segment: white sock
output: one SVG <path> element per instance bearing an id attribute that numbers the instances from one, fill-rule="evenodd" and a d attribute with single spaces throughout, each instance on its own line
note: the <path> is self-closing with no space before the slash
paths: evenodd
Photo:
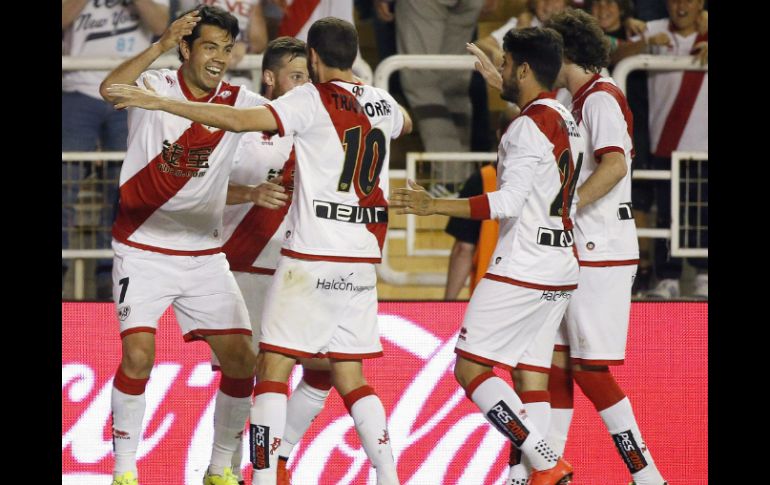
<path id="1" fill-rule="evenodd" d="M 288 459 L 294 447 L 300 440 L 310 426 L 312 422 L 323 409 L 330 390 L 320 389 L 309 384 L 303 379 L 292 393 L 288 401 L 286 423 L 282 441 L 279 450 L 279 456 L 283 457 Z"/>
<path id="2" fill-rule="evenodd" d="M 629 469 L 637 485 L 662 485 L 664 480 L 657 468 L 639 430 L 630 402 L 626 396 L 617 403 L 599 412 L 600 416 L 608 429 L 623 460 Z"/>
<path id="3" fill-rule="evenodd" d="M 522 403 L 530 420 L 534 423 L 538 430 L 545 430 L 549 429 L 551 410 L 547 392 L 540 391 L 536 394 L 532 392 L 525 392 L 520 395 L 521 400 L 529 400 L 530 395 L 534 399 L 547 399 Z M 510 468 L 508 478 L 507 485 L 525 485 L 530 474 L 531 466 L 526 456 L 522 456 L 522 460 L 517 464 Z"/>
<path id="4" fill-rule="evenodd" d="M 224 468 L 232 465 L 233 456 L 241 441 L 244 428 L 251 404 L 251 397 L 233 397 L 219 390 L 216 397 L 214 415 L 214 435 L 211 458 L 209 468 L 209 473 L 215 475 L 222 475 Z"/>
<path id="5" fill-rule="evenodd" d="M 529 460 L 532 466 L 538 470 L 550 469 L 556 464 L 558 457 L 542 436 L 533 420 L 529 418 L 521 400 L 511 387 L 493 373 L 489 372 L 477 377 L 468 387 L 472 392 L 471 399 L 479 408 L 487 420 L 507 438 L 513 442 Z"/>
<path id="6" fill-rule="evenodd" d="M 235 450 L 232 457 L 231 464 L 231 469 L 233 474 L 238 481 L 243 481 L 243 477 L 241 468 L 241 464 L 243 456 L 243 440 L 239 439 Z"/>
<path id="7" fill-rule="evenodd" d="M 372 465 L 376 469 L 378 485 L 400 485 L 398 478 L 387 428 L 386 415 L 384 408 L 379 398 L 370 386 L 363 386 L 343 396 L 343 400 L 354 421 L 356 429 L 363 447 Z"/>
<path id="8" fill-rule="evenodd" d="M 146 406 L 144 387 L 149 379 L 136 379 L 128 378 L 119 367 L 114 380 L 111 396 L 111 404 L 113 428 L 113 439 L 115 462 L 113 474 L 115 477 L 130 471 L 138 476 L 136 461 L 137 448 L 142 436 L 142 424 Z M 117 388 L 133 392 L 130 394 L 122 391 Z"/>
<path id="9" fill-rule="evenodd" d="M 281 443 L 286 420 L 288 386 L 284 383 L 269 381 L 263 381 L 256 384 L 254 392 L 255 396 L 250 415 L 250 454 L 254 472 L 252 479 L 252 485 L 275 485 L 277 478 L 278 449 Z"/>
<path id="10" fill-rule="evenodd" d="M 563 456 L 574 410 L 571 408 L 551 408 L 551 415 L 550 424 L 546 439 L 559 456 Z"/>

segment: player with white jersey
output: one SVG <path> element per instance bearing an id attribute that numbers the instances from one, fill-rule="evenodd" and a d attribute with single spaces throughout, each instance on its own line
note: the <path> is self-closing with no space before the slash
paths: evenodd
<path id="1" fill-rule="evenodd" d="M 586 145 L 571 114 L 550 94 L 561 66 L 562 42 L 557 33 L 550 29 L 527 28 L 509 31 L 504 38 L 505 53 L 502 76 L 498 72 L 492 84 L 501 89 L 501 98 L 521 106 L 521 113 L 511 124 L 502 138 L 498 152 L 498 190 L 467 199 L 434 199 L 423 189 L 410 181 L 411 188 L 397 189 L 391 199 L 392 207 L 403 207 L 402 212 L 423 215 L 438 214 L 477 219 L 500 219 L 499 237 L 488 271 L 472 295 L 459 335 L 455 351 L 458 355 L 454 371 L 458 381 L 489 422 L 527 457 L 535 471 L 528 483 L 535 485 L 553 485 L 570 483 L 572 467 L 554 452 L 543 437 L 548 427 L 546 413 L 529 413 L 527 395 L 520 396 L 492 371 L 492 367 L 515 368 L 525 352 L 549 363 L 556 330 L 578 281 L 578 264 L 574 250 L 571 213 L 575 186 Z M 551 335 L 548 345 L 533 348 L 540 333 Z M 475 47 L 474 53 L 489 59 Z"/>
<path id="2" fill-rule="evenodd" d="M 560 80 L 573 94 L 572 112 L 580 128 L 586 133 L 587 147 L 585 160 L 578 181 L 578 209 L 575 214 L 575 242 L 580 262 L 580 276 L 578 286 L 569 304 L 554 354 L 550 390 L 555 403 L 548 440 L 559 452 L 563 452 L 572 415 L 572 379 L 577 383 L 599 413 L 636 484 L 661 485 L 665 483 L 642 437 L 629 401 L 607 367 L 624 363 L 631 304 L 631 289 L 639 260 L 638 238 L 631 208 L 631 166 L 634 155 L 633 138 L 633 117 L 626 98 L 611 78 L 602 77 L 598 72 L 609 63 L 609 45 L 596 19 L 581 10 L 569 9 L 552 17 L 546 25 L 560 33 L 564 41 L 564 63 Z"/>
<path id="3" fill-rule="evenodd" d="M 279 179 L 291 191 L 295 162 L 292 136 L 281 136 L 276 133 L 250 132 L 244 135 L 236 152 L 233 170 L 230 175 L 227 205 L 223 214 L 224 232 L 223 250 L 246 303 L 252 327 L 252 340 L 255 351 L 258 347 L 262 313 L 266 295 L 278 262 L 285 229 L 285 218 L 289 205 L 272 209 L 255 205 L 253 199 L 261 184 L 269 180 Z M 293 448 L 308 428 L 312 421 L 323 408 L 331 387 L 331 380 L 328 361 L 321 359 L 303 359 L 303 378 L 288 400 L 287 425 L 279 452 L 278 469 L 278 484 L 290 483 L 290 474 L 285 466 Z M 293 88 L 309 81 L 306 44 L 296 38 L 280 37 L 268 43 L 262 62 L 262 79 L 265 97 L 271 100 L 281 96 Z M 233 472 L 241 484 L 243 479 L 241 474 L 242 446 L 233 455 Z M 212 354 L 212 363 L 217 365 L 216 356 Z"/>
<path id="4" fill-rule="evenodd" d="M 351 68 L 357 52 L 358 38 L 354 25 L 332 17 L 315 21 L 308 34 L 309 69 L 313 82 L 296 88 L 264 107 L 242 109 L 169 99 L 137 87 L 113 86 L 109 91 L 120 100 L 117 106 L 136 106 L 167 111 L 212 126 L 235 131 L 277 130 L 281 136 L 293 135 L 296 154 L 295 188 L 287 222 L 284 246 L 263 313 L 258 364 L 259 383 L 255 387 L 255 399 L 251 414 L 251 450 L 255 465 L 253 484 L 276 484 L 276 452 L 280 446 L 286 421 L 287 379 L 298 357 L 328 356 L 331 360 L 332 380 L 352 416 L 364 449 L 376 471 L 378 484 L 399 484 L 387 429 L 385 411 L 379 398 L 362 376 L 362 359 L 383 355 L 377 328 L 376 274 L 373 263 L 379 262 L 387 228 L 389 140 L 411 130 L 411 120 L 387 92 L 355 82 Z"/>
<path id="5" fill-rule="evenodd" d="M 204 485 L 237 485 L 229 467 L 249 410 L 256 358 L 250 343 L 251 330 L 246 307 L 221 248 L 223 240 L 222 217 L 233 156 L 241 136 L 168 114 L 131 108 L 129 112 L 128 151 L 121 171 L 119 212 L 113 228 L 113 288 L 123 345 L 123 357 L 115 378 L 112 396 L 113 431 L 115 454 L 114 485 L 137 485 L 136 453 L 145 406 L 144 391 L 154 362 L 155 334 L 158 320 L 169 305 L 173 305 L 185 340 L 205 340 L 220 359 L 222 374 L 214 412 L 214 442 L 210 464 L 204 477 Z M 220 106 L 255 106 L 268 100 L 243 88 L 231 86 L 220 81 L 227 68 L 233 41 L 238 32 L 237 19 L 217 8 L 204 7 L 175 21 L 157 43 L 120 65 L 104 81 L 100 90 L 107 101 L 116 102 L 106 88 L 114 83 L 136 83 L 173 99 L 193 99 Z M 163 53 L 178 45 L 182 65 L 179 70 L 144 70 Z M 289 197 L 276 185 L 273 200 L 282 202 Z"/>

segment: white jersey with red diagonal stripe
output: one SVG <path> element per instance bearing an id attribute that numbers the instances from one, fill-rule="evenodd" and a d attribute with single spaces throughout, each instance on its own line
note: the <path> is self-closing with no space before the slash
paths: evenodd
<path id="1" fill-rule="evenodd" d="M 708 151 L 708 72 L 672 70 L 674 71 L 648 71 L 650 141 L 653 154 L 662 157 L 670 157 L 673 150 L 690 151 Z M 653 46 L 653 55 L 687 56 L 692 54 L 694 45 L 699 42 L 708 40 L 708 34 L 693 33 L 686 37 L 673 32 L 669 18 L 647 22 L 647 37 L 664 31 L 670 38 L 672 46 Z"/>
<path id="2" fill-rule="evenodd" d="M 310 28 L 315 21 L 325 17 L 336 17 L 354 24 L 353 7 L 353 2 L 350 0 L 285 0 L 286 7 L 279 26 L 278 36 L 287 36 L 294 37 L 307 42 L 307 36 Z"/>
<path id="3" fill-rule="evenodd" d="M 257 206 L 252 203 L 225 206 L 223 219 L 225 243 L 222 248 L 226 255 L 232 271 L 266 274 L 272 274 L 277 266 L 285 229 L 285 217 L 290 205 L 275 209 L 269 209 Z M 293 184 L 292 178 L 295 162 L 292 136 L 283 137 L 263 132 L 249 132 L 244 135 L 236 152 L 234 166 L 230 176 L 230 183 L 242 185 L 257 185 L 276 177 L 282 177 L 285 186 L 290 189 Z"/>
<path id="4" fill-rule="evenodd" d="M 593 78 L 578 90 L 574 97 L 572 112 L 576 121 L 586 135 L 587 148 L 578 181 L 578 189 L 596 170 L 603 154 L 614 152 L 624 155 L 628 170 L 625 176 L 605 195 L 591 204 L 580 209 L 574 215 L 575 227 L 575 241 L 581 265 L 606 266 L 637 264 L 639 255 L 637 234 L 631 206 L 631 167 L 634 151 L 632 138 L 633 128 L 633 117 L 625 97 L 613 80 L 596 74 Z"/>
<path id="5" fill-rule="evenodd" d="M 403 116 L 393 98 L 384 90 L 361 84 L 335 80 L 327 83 L 307 84 L 295 88 L 267 105 L 274 113 L 281 135 L 293 135 L 296 155 L 295 188 L 282 253 L 297 258 L 337 261 L 380 262 L 382 247 L 387 229 L 387 197 L 389 186 L 388 172 L 390 140 L 399 136 L 403 126 Z"/>
<path id="6" fill-rule="evenodd" d="M 575 289 L 578 279 L 578 265 L 574 247 L 570 214 L 576 203 L 572 195 L 585 151 L 584 138 L 569 111 L 554 98 L 554 93 L 544 93 L 523 108 L 520 116 L 513 121 L 502 138 L 498 150 L 497 191 L 482 195 L 477 201 L 488 204 L 488 216 L 500 220 L 499 238 L 486 277 L 492 279 L 527 287 L 548 290 L 560 290 Z"/>
<path id="7" fill-rule="evenodd" d="M 222 215 L 226 199 L 227 182 L 232 166 L 232 162 L 241 134 L 211 128 L 165 112 L 129 108 L 129 130 L 127 154 L 120 173 L 120 201 L 118 213 L 112 232 L 114 239 L 130 246 L 168 254 L 200 255 L 220 252 L 223 239 Z M 187 87 L 180 71 L 163 69 L 147 71 L 140 76 L 137 82 L 141 87 L 146 82 L 162 96 L 243 107 L 264 104 L 266 99 L 239 86 L 232 86 L 223 82 L 206 98 L 195 99 Z"/>

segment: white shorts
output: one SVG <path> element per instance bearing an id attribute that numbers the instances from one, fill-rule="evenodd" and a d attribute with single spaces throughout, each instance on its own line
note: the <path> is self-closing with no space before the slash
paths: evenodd
<path id="1" fill-rule="evenodd" d="M 624 360 L 627 340 L 631 303 L 631 288 L 637 269 L 636 265 L 597 267 L 582 266 L 580 270 L 579 283 L 566 312 L 566 327 L 569 341 L 570 355 L 573 362 L 596 365 L 622 365 Z"/>
<path id="2" fill-rule="evenodd" d="M 134 248 L 113 240 L 114 258 L 112 275 L 113 279 L 113 298 L 116 304 L 121 336 L 139 332 L 155 333 L 159 319 L 169 305 L 173 306 L 185 341 L 200 340 L 210 335 L 233 334 L 252 335 L 246 306 L 223 253 L 200 256 L 173 256 Z"/>
<path id="3" fill-rule="evenodd" d="M 458 355 L 483 364 L 502 367 L 509 370 L 517 366 L 525 353 L 532 355 L 533 361 L 550 366 L 554 335 L 564 313 L 572 291 L 568 290 L 551 290 L 533 289 L 483 278 L 474 291 L 465 314 L 455 351 Z M 540 341 L 535 342 L 538 335 L 542 335 Z"/>
<path id="4" fill-rule="evenodd" d="M 261 321 L 265 298 L 273 277 L 272 275 L 265 274 L 234 271 L 232 273 L 243 297 L 248 313 L 251 324 L 253 349 L 258 353 L 258 349 Z M 215 370 L 219 368 L 219 361 L 213 351 L 211 351 L 211 360 L 212 366 Z"/>
<path id="5" fill-rule="evenodd" d="M 322 357 L 359 359 L 383 356 L 377 321 L 377 299 L 375 266 L 369 263 L 335 262 L 302 260 L 281 256 L 266 298 L 262 321 L 260 340 L 260 349 L 298 357 Z"/>

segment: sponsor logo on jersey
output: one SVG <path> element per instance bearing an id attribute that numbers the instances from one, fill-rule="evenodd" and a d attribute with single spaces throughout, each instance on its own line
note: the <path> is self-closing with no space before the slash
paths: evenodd
<path id="1" fill-rule="evenodd" d="M 329 280 L 325 278 L 317 278 L 316 289 L 338 291 L 342 291 L 361 292 L 373 289 L 376 285 L 363 286 L 354 284 L 350 279 L 355 273 L 351 273 L 346 277 L 341 277 L 337 280 L 336 278 Z"/>
<path id="2" fill-rule="evenodd" d="M 269 459 L 268 448 L 269 432 L 270 428 L 265 426 L 250 424 L 250 458 L 254 468 L 260 470 L 269 468 Z"/>
<path id="3" fill-rule="evenodd" d="M 571 230 L 549 229 L 550 228 L 538 227 L 537 244 L 546 246 L 557 247 L 571 247 L 575 241 Z"/>
<path id="4" fill-rule="evenodd" d="M 492 424 L 518 447 L 520 447 L 529 435 L 529 432 L 513 411 L 508 406 L 502 399 L 487 412 L 487 416 Z"/>
<path id="5" fill-rule="evenodd" d="M 547 290 L 542 293 L 540 300 L 553 301 L 559 301 L 563 299 L 571 299 L 571 291 L 555 290 Z"/>
<path id="6" fill-rule="evenodd" d="M 209 157 L 215 148 L 211 147 L 187 148 L 178 143 L 171 143 L 167 140 L 164 140 L 161 155 L 162 161 L 157 166 L 160 171 L 178 177 L 185 177 L 189 178 L 198 177 L 203 177 L 207 172 L 203 170 L 209 168 Z"/>
<path id="7" fill-rule="evenodd" d="M 314 200 L 313 204 L 316 217 L 344 222 L 365 224 L 376 223 L 387 223 L 388 219 L 387 207 L 383 206 L 364 207 L 358 206 L 353 206 L 326 201 Z"/>
<path id="8" fill-rule="evenodd" d="M 171 76 L 167 75 L 166 74 L 165 79 L 169 86 L 173 87 L 176 83 L 176 82 Z"/>
<path id="9" fill-rule="evenodd" d="M 623 460 L 632 474 L 638 472 L 647 466 L 647 462 L 643 455 L 643 450 L 647 449 L 643 442 L 641 447 L 637 443 L 631 431 L 632 430 L 628 430 L 612 435 L 616 446 Z"/>

